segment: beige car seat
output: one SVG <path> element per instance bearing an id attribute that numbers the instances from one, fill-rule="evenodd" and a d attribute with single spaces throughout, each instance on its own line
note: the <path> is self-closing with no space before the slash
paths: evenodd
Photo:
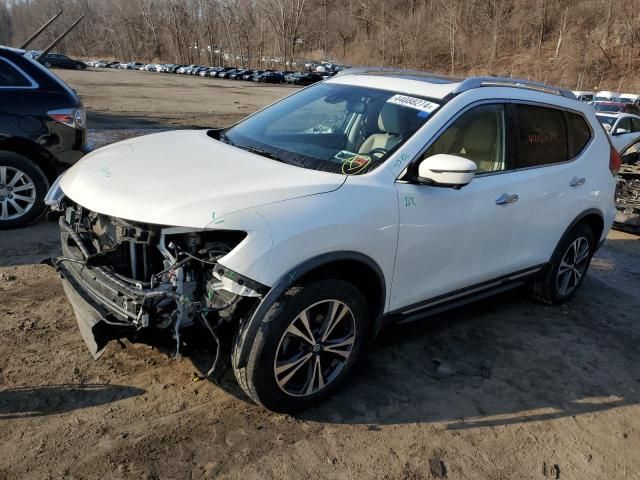
<path id="1" fill-rule="evenodd" d="M 388 151 L 394 148 L 402 139 L 402 134 L 404 130 L 404 118 L 400 107 L 387 103 L 382 108 L 378 117 L 378 127 L 381 133 L 376 133 L 369 136 L 362 144 L 358 153 L 362 153 L 366 154 L 376 148 L 382 148 Z"/>
<path id="2" fill-rule="evenodd" d="M 496 122 L 492 115 L 484 115 L 473 120 L 464 130 L 463 137 L 462 147 L 459 154 L 475 162 L 479 172 L 484 172 L 496 170 L 498 166 L 494 165 L 496 157 Z"/>

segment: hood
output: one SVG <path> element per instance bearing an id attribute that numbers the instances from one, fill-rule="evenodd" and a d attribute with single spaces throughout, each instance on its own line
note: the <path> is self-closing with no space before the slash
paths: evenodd
<path id="1" fill-rule="evenodd" d="M 66 172 L 60 181 L 60 186 L 65 195 L 78 204 L 95 212 L 139 222 L 184 227 L 203 228 L 214 219 L 233 212 L 275 202 L 333 191 L 342 186 L 346 176 L 296 167 L 253 154 L 210 138 L 204 130 L 192 131 L 181 130 L 149 135 L 117 143 L 92 152 Z"/>

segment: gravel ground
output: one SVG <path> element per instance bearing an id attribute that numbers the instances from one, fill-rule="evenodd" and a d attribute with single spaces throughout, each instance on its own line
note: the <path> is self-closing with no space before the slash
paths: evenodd
<path id="1" fill-rule="evenodd" d="M 228 371 L 218 383 L 194 381 L 197 348 L 190 357 L 172 358 L 165 350 L 142 343 L 111 343 L 100 361 L 93 361 L 85 348 L 54 270 L 38 263 L 58 251 L 56 225 L 43 222 L 26 229 L 0 232 L 0 479 L 278 479 L 282 478 L 333 479 L 640 479 L 640 315 L 640 237 L 613 231 L 594 259 L 589 275 L 574 300 L 558 308 L 536 304 L 523 288 L 424 321 L 388 330 L 369 350 L 347 387 L 325 405 L 296 417 L 268 413 L 248 401 Z M 190 126 L 224 125 L 290 92 L 291 88 L 178 76 L 102 70 L 59 74 L 79 92 L 88 108 L 93 137 L 110 141 L 151 130 Z"/>

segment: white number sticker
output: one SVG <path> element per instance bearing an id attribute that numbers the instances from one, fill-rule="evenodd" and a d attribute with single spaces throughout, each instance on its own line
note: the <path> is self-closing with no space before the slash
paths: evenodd
<path id="1" fill-rule="evenodd" d="M 407 107 L 412 108 L 429 113 L 433 112 L 439 105 L 430 101 L 419 98 L 397 94 L 387 100 L 387 103 L 390 103 Z"/>

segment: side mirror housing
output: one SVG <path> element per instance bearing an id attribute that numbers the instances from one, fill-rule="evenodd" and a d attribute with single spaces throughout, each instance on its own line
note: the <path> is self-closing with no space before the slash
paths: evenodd
<path id="1" fill-rule="evenodd" d="M 418 166 L 418 181 L 424 184 L 442 187 L 456 188 L 460 188 L 470 183 L 474 176 L 477 168 L 476 163 L 463 157 L 447 154 L 437 154 L 422 160 Z"/>

